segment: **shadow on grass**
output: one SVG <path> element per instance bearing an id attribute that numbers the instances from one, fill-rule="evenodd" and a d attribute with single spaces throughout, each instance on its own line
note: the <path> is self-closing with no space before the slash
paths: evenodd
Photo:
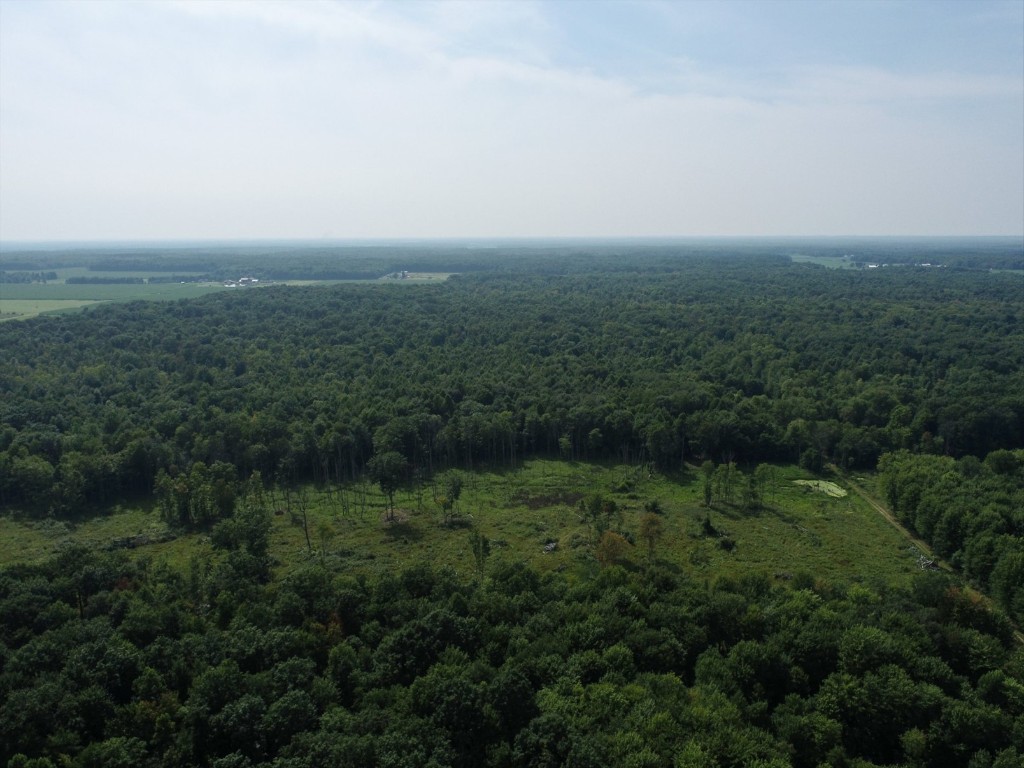
<path id="1" fill-rule="evenodd" d="M 422 539 L 422 531 L 405 521 L 398 521 L 385 524 L 383 531 L 386 539 L 393 542 L 399 541 L 404 542 L 418 541 Z"/>
<path id="2" fill-rule="evenodd" d="M 709 507 L 704 508 L 707 513 L 716 513 L 722 517 L 733 521 L 745 519 L 755 518 L 759 516 L 759 510 L 752 510 L 738 506 L 732 503 L 716 501 Z"/>
<path id="3" fill-rule="evenodd" d="M 689 466 L 680 469 L 665 470 L 661 472 L 662 476 L 669 482 L 681 486 L 686 486 L 692 483 L 697 471 Z"/>
<path id="4" fill-rule="evenodd" d="M 17 506 L 13 505 L 5 506 L 0 513 L 12 521 L 21 524 L 30 524 L 48 521 L 58 521 L 73 527 L 90 522 L 114 517 L 128 512 L 150 514 L 155 511 L 155 503 L 152 498 L 142 495 L 133 495 L 124 497 L 102 504 L 90 503 L 77 505 L 74 509 L 61 512 L 55 512 L 30 504 Z"/>
<path id="5" fill-rule="evenodd" d="M 685 573 L 684 569 L 678 564 L 670 560 L 660 557 L 656 553 L 653 562 L 646 562 L 642 563 L 644 571 L 649 571 L 655 569 L 668 572 L 677 575 L 681 575 Z"/>
<path id="6" fill-rule="evenodd" d="M 764 515 L 773 517 L 789 525 L 796 525 L 800 519 L 784 511 L 782 508 L 773 506 L 766 506 L 761 508 L 760 512 Z"/>
<path id="7" fill-rule="evenodd" d="M 731 504 L 714 503 L 710 509 L 703 508 L 707 511 L 718 513 L 723 517 L 734 521 L 748 519 L 756 519 L 764 517 L 771 517 L 790 525 L 797 524 L 800 520 L 779 507 L 771 505 L 763 505 L 753 508 L 746 508 Z"/>

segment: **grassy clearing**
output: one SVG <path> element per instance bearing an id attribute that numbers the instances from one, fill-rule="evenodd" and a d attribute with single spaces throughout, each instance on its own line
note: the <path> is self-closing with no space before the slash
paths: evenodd
<path id="1" fill-rule="evenodd" d="M 856 269 L 855 262 L 843 257 L 823 256 L 814 256 L 802 254 L 790 254 L 791 261 L 795 263 L 807 263 L 818 264 L 831 269 Z"/>
<path id="2" fill-rule="evenodd" d="M 144 272 L 122 271 L 99 272 L 80 267 L 57 270 L 58 280 L 45 283 L 0 284 L 0 321 L 30 318 L 43 314 L 76 311 L 99 302 L 123 302 L 139 300 L 171 300 L 201 297 L 215 291 L 232 290 L 217 282 L 194 283 L 92 284 L 68 284 L 63 281 L 69 277 L 141 277 L 146 278 L 169 275 L 186 276 L 197 274 L 189 271 L 161 272 Z M 291 280 L 272 283 L 296 286 L 325 285 L 350 282 L 373 283 L 384 281 L 394 284 L 419 285 L 446 281 L 451 273 L 411 273 L 403 280 L 381 278 L 375 279 L 343 281 L 333 280 Z"/>
<path id="3" fill-rule="evenodd" d="M 400 282 L 414 281 L 419 282 L 444 281 L 448 279 L 453 273 L 414 272 L 408 272 L 405 277 Z"/>
<path id="4" fill-rule="evenodd" d="M 615 502 L 621 515 L 611 524 L 636 540 L 625 565 L 638 568 L 647 562 L 647 549 L 637 533 L 645 502 L 655 500 L 661 505 L 664 534 L 655 551 L 657 561 L 703 580 L 760 571 L 780 580 L 804 570 L 818 577 L 905 583 L 917 570 L 916 555 L 897 531 L 857 496 L 834 497 L 792 482 L 813 479 L 795 467 L 781 467 L 778 485 L 767 493 L 764 507 L 751 511 L 716 502 L 709 511 L 701 505 L 701 483 L 696 470 L 675 479 L 629 467 L 537 460 L 513 471 L 467 473 L 459 506 L 462 518 L 445 527 L 429 487 L 396 494 L 397 521 L 386 523 L 384 497 L 369 482 L 343 491 L 307 488 L 308 546 L 295 497 L 288 513 L 282 494 L 275 494 L 270 547 L 279 576 L 320 560 L 343 572 L 371 575 L 390 572 L 412 563 L 427 562 L 468 576 L 476 570 L 468 538 L 474 528 L 490 541 L 490 560 L 520 560 L 543 572 L 556 570 L 583 576 L 599 568 L 594 555 L 595 531 L 583 517 L 577 501 L 594 491 Z M 105 548 L 116 540 L 145 533 L 157 537 L 164 529 L 153 509 L 126 509 L 71 525 L 56 522 L 28 523 L 0 518 L 0 563 L 38 561 L 70 540 Z M 182 568 L 194 554 L 208 558 L 212 553 L 207 534 L 194 534 L 130 550 Z M 557 550 L 545 554 L 544 544 L 557 541 Z M 716 534 L 705 535 L 706 516 Z"/>
<path id="5" fill-rule="evenodd" d="M 337 283 L 346 281 L 329 281 L 307 280 L 286 280 L 275 284 L 299 287 L 317 285 L 325 285 Z M 365 281 L 350 281 L 353 282 L 373 282 L 372 281 Z"/>
<path id="6" fill-rule="evenodd" d="M 51 314 L 77 310 L 100 302 L 95 300 L 69 299 L 9 299 L 5 296 L 0 296 L 0 321 L 19 319 L 25 319 L 43 314 Z"/>
<path id="7" fill-rule="evenodd" d="M 8 516 L 2 516 L 0 520 L 0 566 L 21 563 L 34 563 L 45 559 L 56 552 L 60 542 L 71 540 L 71 529 L 66 523 L 54 521 L 44 521 L 32 523 L 20 521 Z"/>
<path id="8" fill-rule="evenodd" d="M 126 507 L 116 506 L 106 514 L 99 514 L 80 521 L 51 519 L 29 520 L 9 516 L 0 517 L 0 564 L 39 562 L 57 553 L 61 548 L 73 543 L 101 549 L 115 548 L 128 539 L 143 536 L 152 541 L 169 538 L 172 534 L 151 507 Z M 151 553 L 172 542 L 142 546 L 137 551 Z M 190 547 L 199 543 L 200 536 L 181 537 L 180 542 Z"/>
<path id="9" fill-rule="evenodd" d="M 86 267 L 69 267 L 55 270 L 59 282 L 71 277 L 87 277 L 91 278 L 100 277 L 107 278 L 140 277 L 146 279 L 153 277 L 184 276 L 193 276 L 205 274 L 199 271 L 187 270 L 155 271 L 121 270 L 93 270 Z"/>
<path id="10" fill-rule="evenodd" d="M 815 491 L 820 492 L 835 498 L 841 498 L 847 496 L 848 492 L 837 484 L 829 481 L 817 480 L 794 480 L 793 483 Z"/>
<path id="11" fill-rule="evenodd" d="M 218 283 L 169 283 L 133 285 L 68 285 L 61 283 L 33 283 L 27 284 L 6 285 L 0 288 L 0 305 L 4 305 L 9 301 L 19 300 L 78 301 L 90 302 L 99 301 L 134 301 L 141 300 L 164 301 L 174 299 L 188 299 L 207 295 L 213 291 L 227 290 Z"/>
<path id="12" fill-rule="evenodd" d="M 594 491 L 615 502 L 622 516 L 614 524 L 637 541 L 628 559 L 636 567 L 646 562 L 647 551 L 637 532 L 646 501 L 655 500 L 661 505 L 664 534 L 654 558 L 695 577 L 711 579 L 757 571 L 782 579 L 801 571 L 824 577 L 905 582 L 917 570 L 916 557 L 902 537 L 859 497 L 812 493 L 791 481 L 813 479 L 795 467 L 781 468 L 778 486 L 767 494 L 764 507 L 750 512 L 730 504 L 714 504 L 710 511 L 701 505 L 702 486 L 696 470 L 676 479 L 627 467 L 535 460 L 512 472 L 467 474 L 460 507 L 466 519 L 459 526 L 443 527 L 429 489 L 396 497 L 400 523 L 383 523 L 383 498 L 366 485 L 367 506 L 360 515 L 350 502 L 347 516 L 338 497 L 320 494 L 312 499 L 308 516 L 314 553 L 308 551 L 301 528 L 286 515 L 275 518 L 272 548 L 284 572 L 319 556 L 348 571 L 371 573 L 393 570 L 408 562 L 426 561 L 470 574 L 474 568 L 468 533 L 473 526 L 491 541 L 491 558 L 521 560 L 542 571 L 553 570 L 586 573 L 597 569 L 593 546 L 595 534 L 578 509 L 578 500 Z M 315 534 L 322 521 L 330 526 L 332 537 L 324 547 Z M 703 522 L 707 516 L 719 536 L 705 536 Z M 556 551 L 544 553 L 545 542 L 557 541 Z M 722 546 L 726 539 L 736 544 L 731 551 Z"/>
<path id="13" fill-rule="evenodd" d="M 12 300 L 51 300 L 112 301 L 153 300 L 170 300 L 203 296 L 217 290 L 226 290 L 218 283 L 120 284 L 68 284 L 51 282 L 44 284 L 6 284 L 0 287 L 0 305 Z"/>

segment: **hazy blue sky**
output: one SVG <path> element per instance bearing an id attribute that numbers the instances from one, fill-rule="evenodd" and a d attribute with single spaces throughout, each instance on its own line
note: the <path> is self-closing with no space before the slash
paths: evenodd
<path id="1" fill-rule="evenodd" d="M 1017 234 L 1024 232 L 1024 0 L 799 2 L 254 2 L 52 2 L 0 0 L 0 239 L 284 238 L 550 236 Z"/>

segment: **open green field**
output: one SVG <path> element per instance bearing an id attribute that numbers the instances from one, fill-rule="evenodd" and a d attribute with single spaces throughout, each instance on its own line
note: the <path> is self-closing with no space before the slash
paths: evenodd
<path id="1" fill-rule="evenodd" d="M 138 300 L 171 300 L 200 297 L 224 288 L 220 283 L 212 282 L 205 283 L 105 284 L 69 284 L 63 281 L 70 277 L 115 278 L 133 277 L 148 278 L 166 276 L 187 276 L 199 273 L 185 271 L 163 272 L 107 271 L 100 272 L 82 267 L 68 267 L 55 270 L 59 278 L 43 283 L 0 283 L 0 320 L 22 319 L 48 313 L 72 311 L 99 302 L 122 302 Z"/>
<path id="2" fill-rule="evenodd" d="M 54 270 L 58 277 L 58 282 L 62 282 L 71 277 L 106 278 L 140 277 L 146 279 L 151 278 L 177 276 L 192 276 L 204 274 L 200 272 L 187 270 L 157 271 L 119 270 L 94 270 L 87 267 L 67 267 Z"/>
<path id="3" fill-rule="evenodd" d="M 401 279 L 396 279 L 387 275 L 380 280 L 392 281 L 401 283 L 414 282 L 440 282 L 448 279 L 454 273 L 442 272 L 407 272 L 405 277 Z"/>
<path id="4" fill-rule="evenodd" d="M 879 515 L 855 496 L 836 498 L 789 481 L 812 477 L 796 468 L 781 468 L 778 485 L 765 507 L 752 513 L 731 505 L 715 503 L 709 514 L 714 529 L 737 544 L 731 552 L 722 546 L 722 539 L 703 535 L 702 482 L 693 471 L 680 480 L 644 473 L 629 467 L 536 460 L 513 472 L 467 474 L 460 506 L 475 528 L 490 539 L 493 556 L 525 561 L 539 570 L 588 571 L 595 567 L 593 530 L 583 518 L 577 501 L 595 491 L 615 501 L 621 513 L 620 529 L 634 537 L 636 544 L 628 559 L 637 565 L 646 561 L 647 553 L 638 533 L 645 502 L 656 499 L 661 507 L 664 536 L 656 550 L 656 558 L 696 576 L 711 578 L 760 571 L 782 578 L 800 571 L 826 576 L 903 581 L 917 570 L 916 558 L 902 538 Z M 335 535 L 327 550 L 347 567 L 361 571 L 387 571 L 401 561 L 428 561 L 467 572 L 474 567 L 466 528 L 443 528 L 428 488 L 421 494 L 409 493 L 396 500 L 403 522 L 381 523 L 384 502 L 380 499 L 362 515 L 340 513 L 340 500 L 323 497 L 311 506 L 310 528 L 314 533 L 321 520 L 329 521 Z M 274 546 L 284 564 L 300 556 L 306 547 L 301 527 L 277 521 Z M 555 552 L 545 554 L 543 545 L 551 540 L 559 543 Z"/>
<path id="5" fill-rule="evenodd" d="M 817 577 L 904 582 L 917 570 L 917 555 L 899 533 L 855 494 L 837 498 L 792 481 L 813 479 L 798 468 L 781 467 L 775 488 L 766 492 L 765 505 L 754 512 L 715 502 L 710 512 L 701 505 L 702 483 L 695 470 L 678 479 L 623 466 L 535 460 L 514 471 L 467 473 L 459 506 L 462 518 L 445 527 L 429 487 L 397 493 L 395 522 L 386 522 L 384 500 L 379 490 L 368 483 L 330 491 L 310 487 L 286 500 L 281 492 L 272 493 L 272 553 L 282 574 L 315 559 L 347 572 L 377 575 L 410 563 L 427 562 L 468 574 L 475 568 L 469 538 L 474 528 L 490 541 L 491 558 L 523 561 L 540 570 L 587 574 L 598 567 L 594 554 L 595 531 L 583 517 L 578 501 L 595 491 L 615 502 L 621 515 L 610 524 L 637 542 L 626 557 L 626 566 L 646 563 L 648 552 L 638 533 L 645 502 L 657 500 L 665 533 L 655 549 L 655 559 L 703 580 L 758 571 L 783 580 L 803 570 Z M 106 548 L 138 535 L 156 541 L 170 535 L 153 508 L 116 510 L 75 524 L 0 519 L 0 564 L 42 560 L 70 541 Z M 198 533 L 136 547 L 132 551 L 182 568 L 193 555 L 211 556 L 208 534 Z M 304 497 L 311 546 L 307 546 L 299 512 Z M 706 536 L 703 523 L 707 514 L 717 535 Z M 547 542 L 558 542 L 555 552 L 543 551 Z M 736 545 L 731 550 L 722 545 L 727 539 Z"/>
<path id="6" fill-rule="evenodd" d="M 837 484 L 830 481 L 816 480 L 793 480 L 796 485 L 804 486 L 812 490 L 820 492 L 835 498 L 842 498 L 849 494 L 847 491 Z"/>
<path id="7" fill-rule="evenodd" d="M 9 299 L 0 297 L 0 322 L 8 320 L 25 319 L 43 314 L 53 314 L 77 310 L 100 302 L 96 300 L 78 299 Z"/>
<path id="8" fill-rule="evenodd" d="M 6 302 L 16 300 L 68 300 L 101 301 L 165 300 L 189 298 L 206 295 L 213 291 L 224 290 L 222 285 L 214 283 L 126 284 L 68 284 L 51 282 L 44 284 L 0 284 L 0 312 Z"/>
<path id="9" fill-rule="evenodd" d="M 817 264 L 834 269 L 856 269 L 856 263 L 843 257 L 835 256 L 822 256 L 799 254 L 790 254 L 790 259 L 795 263 L 808 263 Z"/>
<path id="10" fill-rule="evenodd" d="M 53 281 L 45 283 L 0 284 L 0 321 L 32 318 L 40 315 L 76 311 L 99 302 L 123 302 L 139 300 L 173 300 L 200 297 L 225 288 L 218 283 L 107 284 L 69 284 Z M 136 276 L 129 273 L 118 275 L 111 273 L 110 276 Z"/>
<path id="11" fill-rule="evenodd" d="M 171 300 L 201 297 L 216 291 L 233 290 L 215 282 L 193 283 L 119 284 L 67 284 L 59 280 L 72 276 L 96 276 L 100 273 L 80 268 L 58 269 L 59 281 L 40 283 L 0 284 L 0 321 L 29 318 L 44 314 L 73 311 L 100 302 L 123 302 L 139 300 Z M 291 280 L 274 283 L 294 286 L 325 285 L 342 282 L 362 282 L 371 283 L 383 281 L 397 285 L 419 285 L 445 281 L 450 273 L 410 273 L 407 278 L 400 280 L 383 278 L 357 281 Z M 103 277 L 150 277 L 165 273 L 102 272 Z M 181 276 L 189 273 L 175 272 Z"/>

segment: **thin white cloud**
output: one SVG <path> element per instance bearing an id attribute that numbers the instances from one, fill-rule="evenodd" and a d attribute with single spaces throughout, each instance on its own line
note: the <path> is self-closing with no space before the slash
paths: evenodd
<path id="1" fill-rule="evenodd" d="M 960 73 L 939 71 L 925 74 L 899 74 L 875 68 L 861 67 L 844 67 L 815 72 L 805 71 L 795 74 L 793 86 L 782 90 L 784 96 L 798 101 L 818 100 L 830 102 L 884 104 L 889 103 L 903 106 L 909 101 L 925 103 L 950 103 L 989 99 L 1024 99 L 1024 79 L 985 75 L 965 75 Z"/>
<path id="2" fill-rule="evenodd" d="M 1019 227 L 1024 198 L 1024 78 L 935 67 L 925 71 L 897 71 L 877 66 L 788 64 L 754 71 L 730 61 L 709 62 L 672 50 L 651 58 L 657 68 L 587 67 L 585 56 L 566 63 L 555 47 L 563 37 L 543 3 L 416 4 L 173 2 L 93 4 L 18 8 L 0 32 L 0 238 L 52 237 L 409 236 L 1006 232 Z"/>

